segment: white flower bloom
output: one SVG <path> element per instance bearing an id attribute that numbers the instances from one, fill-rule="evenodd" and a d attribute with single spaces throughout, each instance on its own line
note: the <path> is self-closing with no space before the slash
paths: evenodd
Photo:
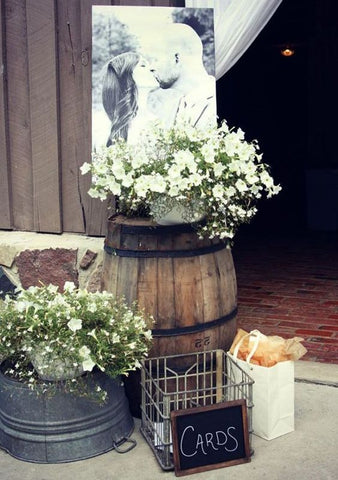
<path id="1" fill-rule="evenodd" d="M 268 172 L 264 171 L 260 174 L 260 178 L 263 184 L 268 188 L 273 186 L 273 179 L 269 174 Z"/>
<path id="2" fill-rule="evenodd" d="M 239 161 L 237 160 L 232 160 L 229 164 L 228 166 L 229 172 L 236 173 L 234 174 L 240 175 L 242 173 L 241 170 L 241 165 Z"/>
<path id="3" fill-rule="evenodd" d="M 208 142 L 209 143 L 204 144 L 201 149 L 201 154 L 203 155 L 204 159 L 207 163 L 213 163 L 215 160 L 215 150 L 214 145 Z"/>
<path id="4" fill-rule="evenodd" d="M 176 184 L 172 184 L 174 185 L 171 185 L 169 190 L 168 193 L 169 196 L 174 197 L 178 196 L 180 192 L 179 186 Z"/>
<path id="5" fill-rule="evenodd" d="M 147 330 L 144 334 L 145 337 L 149 340 L 153 339 L 152 338 L 152 334 L 151 330 Z"/>
<path id="6" fill-rule="evenodd" d="M 248 183 L 252 185 L 259 182 L 259 178 L 258 175 L 251 173 L 247 175 L 246 176 L 245 178 Z"/>
<path id="7" fill-rule="evenodd" d="M 189 187 L 189 180 L 186 178 L 180 177 L 182 178 L 178 179 L 178 187 L 181 192 L 188 189 Z"/>
<path id="8" fill-rule="evenodd" d="M 218 199 L 223 197 L 224 193 L 224 189 L 221 185 L 217 184 L 213 187 L 212 192 L 213 196 Z"/>
<path id="9" fill-rule="evenodd" d="M 92 337 L 97 340 L 96 334 L 96 330 L 94 329 L 86 334 L 89 336 L 93 336 Z"/>
<path id="10" fill-rule="evenodd" d="M 26 311 L 29 307 L 33 305 L 33 302 L 31 302 L 23 300 L 18 300 L 14 305 L 15 310 L 21 313 L 22 312 Z"/>
<path id="11" fill-rule="evenodd" d="M 114 332 L 111 336 L 111 339 L 113 344 L 115 343 L 119 343 L 120 341 L 120 336 L 118 334 Z"/>
<path id="12" fill-rule="evenodd" d="M 164 128 L 159 122 L 152 128 L 144 131 L 135 144 L 129 144 L 122 139 L 117 141 L 109 148 L 103 148 L 92 154 L 92 165 L 84 164 L 81 168 L 81 173 L 92 171 L 92 187 L 88 193 L 93 197 L 103 199 L 111 193 L 121 198 L 120 213 L 131 214 L 143 206 L 155 215 L 163 213 L 153 208 L 154 201 L 162 194 L 169 203 L 174 199 L 191 207 L 194 199 L 198 199 L 198 208 L 205 213 L 205 227 L 198 226 L 197 235 L 202 237 L 219 238 L 232 237 L 240 223 L 251 218 L 256 213 L 251 204 L 261 197 L 263 192 L 269 197 L 279 192 L 280 187 L 275 185 L 266 165 L 262 163 L 257 140 L 247 142 L 244 133 L 241 129 L 230 129 L 224 120 L 219 127 L 211 125 L 201 130 L 181 120 L 172 128 Z M 223 223 L 226 214 L 227 224 Z M 245 210 L 240 208 L 245 204 Z"/>
<path id="13" fill-rule="evenodd" d="M 198 173 L 194 173 L 190 175 L 188 179 L 190 185 L 199 186 L 202 182 L 202 178 Z"/>
<path id="14" fill-rule="evenodd" d="M 81 174 L 84 175 L 89 172 L 90 172 L 91 168 L 91 164 L 90 164 L 86 162 L 80 167 Z"/>
<path id="15" fill-rule="evenodd" d="M 267 198 L 271 198 L 271 196 L 278 194 L 281 190 L 281 189 L 280 185 L 272 185 L 269 190 L 267 197 Z"/>
<path id="16" fill-rule="evenodd" d="M 98 198 L 102 200 L 105 200 L 107 196 L 107 194 L 105 192 L 96 190 L 97 189 L 93 187 L 88 190 L 89 197 L 90 195 L 93 198 Z"/>
<path id="17" fill-rule="evenodd" d="M 91 351 L 90 350 L 87 346 L 84 346 L 79 349 L 79 353 L 82 358 L 86 358 L 90 355 Z"/>
<path id="18" fill-rule="evenodd" d="M 49 285 L 48 285 L 47 289 L 50 293 L 55 294 L 56 294 L 58 290 L 58 286 L 56 285 L 51 284 Z"/>
<path id="19" fill-rule="evenodd" d="M 190 168 L 194 168 L 193 166 L 195 163 L 195 159 L 193 153 L 188 150 L 180 150 L 174 154 L 174 158 L 173 159 L 177 166 L 182 170 L 183 170 L 188 166 L 190 166 Z"/>
<path id="20" fill-rule="evenodd" d="M 148 191 L 151 190 L 153 183 L 153 176 L 151 175 L 143 175 L 135 180 L 135 191 L 140 198 L 145 197 Z"/>
<path id="21" fill-rule="evenodd" d="M 73 292 L 75 289 L 76 288 L 74 283 L 69 281 L 66 281 L 64 284 L 64 291 L 67 292 Z"/>
<path id="22" fill-rule="evenodd" d="M 77 319 L 73 318 L 75 319 L 71 319 L 67 324 L 68 327 L 74 332 L 81 329 L 82 327 L 82 321 L 81 319 Z"/>
<path id="23" fill-rule="evenodd" d="M 225 169 L 225 166 L 223 164 L 219 163 L 215 163 L 214 168 L 214 173 L 216 177 L 217 177 L 221 176 Z"/>
<path id="24" fill-rule="evenodd" d="M 106 181 L 106 187 L 111 191 L 113 195 L 120 195 L 121 193 L 121 187 L 120 183 L 116 182 L 116 181 L 114 177 L 108 177 Z"/>
<path id="25" fill-rule="evenodd" d="M 226 196 L 229 198 L 234 197 L 232 196 L 236 195 L 236 189 L 232 186 L 231 186 L 227 188 L 225 194 L 226 192 Z"/>
<path id="26" fill-rule="evenodd" d="M 131 160 L 131 164 L 134 169 L 136 169 L 142 166 L 142 165 L 146 165 L 149 161 L 149 159 L 145 152 L 140 151 L 142 152 L 137 152 L 137 154 L 133 155 Z"/>
<path id="27" fill-rule="evenodd" d="M 84 371 L 92 371 L 95 365 L 96 365 L 89 356 L 82 362 L 82 367 Z"/>
<path id="28" fill-rule="evenodd" d="M 168 170 L 168 177 L 171 179 L 176 179 L 180 177 L 181 175 L 182 168 L 178 165 L 177 164 L 173 164 Z"/>
<path id="29" fill-rule="evenodd" d="M 137 358 L 135 361 L 134 367 L 135 365 L 135 369 L 136 367 L 137 369 L 142 367 L 142 365 Z"/>
<path id="30" fill-rule="evenodd" d="M 112 172 L 116 179 L 119 180 L 123 179 L 126 175 L 126 173 L 122 163 L 120 162 L 116 163 L 115 163 L 112 168 Z"/>
<path id="31" fill-rule="evenodd" d="M 134 181 L 132 172 L 129 172 L 128 174 L 123 177 L 122 182 L 122 186 L 127 188 L 132 186 Z"/>
<path id="32" fill-rule="evenodd" d="M 244 192 L 248 189 L 246 183 L 242 180 L 240 179 L 236 181 L 235 186 L 240 193 Z"/>
<path id="33" fill-rule="evenodd" d="M 152 190 L 155 192 L 160 193 L 164 193 L 166 190 L 166 183 L 161 174 L 155 174 L 153 178 Z"/>
<path id="34" fill-rule="evenodd" d="M 93 303 L 89 303 L 87 308 L 88 308 L 89 311 L 93 313 L 95 313 L 97 311 L 97 307 L 96 303 L 92 302 Z"/>

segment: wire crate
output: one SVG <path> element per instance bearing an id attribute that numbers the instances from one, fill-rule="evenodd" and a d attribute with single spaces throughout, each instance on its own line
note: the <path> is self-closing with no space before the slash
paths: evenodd
<path id="1" fill-rule="evenodd" d="M 243 370 L 222 350 L 212 350 L 203 352 L 152 358 L 143 361 L 141 372 L 141 383 L 142 399 L 141 408 L 142 416 L 140 430 L 153 451 L 159 463 L 163 470 L 174 470 L 170 414 L 172 410 L 186 409 L 198 406 L 205 406 L 223 402 L 242 399 L 246 400 L 248 419 L 250 450 L 252 454 L 251 440 L 252 436 L 252 387 L 254 382 L 248 374 Z"/>

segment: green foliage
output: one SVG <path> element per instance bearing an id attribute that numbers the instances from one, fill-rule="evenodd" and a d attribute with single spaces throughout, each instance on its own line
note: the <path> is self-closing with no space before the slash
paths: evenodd
<path id="1" fill-rule="evenodd" d="M 233 238 L 240 224 L 250 221 L 257 211 L 256 204 L 264 193 L 269 198 L 279 192 L 281 187 L 275 184 L 269 172 L 269 166 L 262 162 L 262 158 L 257 141 L 247 142 L 241 129 L 230 129 L 224 120 L 221 125 L 198 129 L 187 123 L 177 123 L 169 130 L 156 123 L 150 129 L 144 129 L 137 143 L 129 144 L 120 138 L 109 147 L 94 151 L 91 164 L 85 163 L 81 168 L 82 174 L 92 172 L 92 186 L 88 193 L 95 198 L 105 199 L 111 193 L 119 198 L 119 212 L 128 215 L 138 215 L 141 205 L 155 221 L 160 220 L 165 214 L 169 214 L 173 208 L 181 206 L 188 211 L 185 221 L 194 222 L 204 213 L 205 223 L 198 226 L 197 232 L 201 237 L 214 238 Z"/>
<path id="2" fill-rule="evenodd" d="M 146 356 L 151 340 L 151 332 L 149 328 L 153 320 L 146 315 L 134 304 L 130 307 L 125 304 L 123 300 L 115 298 L 113 294 L 106 292 L 92 292 L 76 289 L 73 283 L 66 281 L 64 293 L 58 292 L 58 287 L 52 285 L 30 288 L 22 291 L 14 298 L 6 297 L 0 305 L 0 360 L 12 359 L 7 373 L 15 378 L 26 381 L 31 388 L 40 383 L 39 377 L 52 381 L 59 371 L 63 373 L 63 377 L 69 379 L 69 389 L 74 392 L 78 391 L 78 383 L 76 377 L 87 371 L 91 372 L 95 366 L 113 378 L 140 367 L 140 361 Z"/>

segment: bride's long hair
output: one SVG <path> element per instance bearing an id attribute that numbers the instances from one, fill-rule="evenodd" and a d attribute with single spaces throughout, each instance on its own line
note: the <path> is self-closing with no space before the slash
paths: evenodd
<path id="1" fill-rule="evenodd" d="M 132 75 L 135 67 L 139 61 L 140 57 L 137 53 L 131 52 L 127 52 L 116 56 L 107 63 L 102 86 L 102 98 L 103 106 L 111 122 L 111 131 L 106 146 L 110 146 L 115 138 L 121 137 L 127 140 L 129 126 L 132 120 L 136 115 L 138 108 L 138 92 L 137 87 Z"/>

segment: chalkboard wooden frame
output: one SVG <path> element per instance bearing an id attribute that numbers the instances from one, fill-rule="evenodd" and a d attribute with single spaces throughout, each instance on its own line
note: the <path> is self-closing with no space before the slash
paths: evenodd
<path id="1" fill-rule="evenodd" d="M 248 423 L 246 400 L 240 398 L 240 400 L 218 403 L 212 405 L 172 411 L 171 414 L 171 420 L 173 443 L 173 456 L 176 476 L 181 476 L 249 462 L 251 461 L 250 454 Z M 213 425 L 220 429 L 215 431 L 215 435 L 211 432 L 204 432 L 196 436 L 195 452 L 191 449 L 194 444 L 191 440 L 191 433 L 195 431 L 195 426 L 204 426 L 211 430 Z M 185 455 L 182 449 L 184 436 L 187 435 L 187 447 L 192 453 Z M 230 436 L 230 447 L 237 444 L 236 449 L 230 448 L 222 452 L 222 448 L 227 442 Z M 232 429 L 237 430 L 232 424 L 236 424 L 240 431 L 236 438 Z M 185 427 L 182 435 L 182 429 L 187 422 L 191 424 Z M 184 457 L 189 457 L 187 461 Z M 222 428 L 226 430 L 227 434 Z"/>

